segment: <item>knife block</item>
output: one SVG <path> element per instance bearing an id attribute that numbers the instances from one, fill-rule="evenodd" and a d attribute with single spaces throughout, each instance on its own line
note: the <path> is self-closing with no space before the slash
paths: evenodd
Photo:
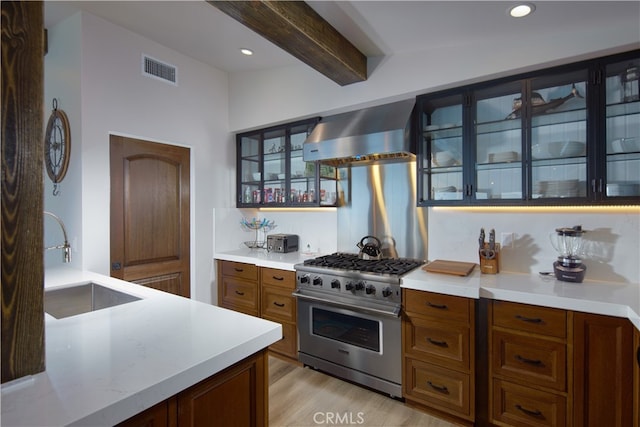
<path id="1" fill-rule="evenodd" d="M 483 256 L 482 251 L 479 250 L 480 269 L 481 273 L 488 274 L 496 274 L 499 272 L 500 248 L 500 244 L 496 243 L 495 246 L 495 257 L 490 259 Z M 486 250 L 490 249 L 488 243 L 485 243 L 484 249 Z"/>

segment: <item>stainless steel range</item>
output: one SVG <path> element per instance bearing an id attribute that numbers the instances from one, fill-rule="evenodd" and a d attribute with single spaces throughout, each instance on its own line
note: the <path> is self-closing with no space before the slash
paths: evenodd
<path id="1" fill-rule="evenodd" d="M 304 364 L 340 377 L 369 387 L 396 397 L 401 397 L 401 295 L 400 282 L 403 275 L 423 264 L 422 260 L 404 258 L 362 259 L 356 254 L 346 253 L 337 253 L 304 261 L 306 262 L 295 265 L 297 285 L 296 296 L 298 305 L 299 360 Z"/>

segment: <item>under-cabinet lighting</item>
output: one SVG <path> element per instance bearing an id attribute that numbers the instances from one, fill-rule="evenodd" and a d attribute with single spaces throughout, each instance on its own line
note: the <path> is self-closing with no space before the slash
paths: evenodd
<path id="1" fill-rule="evenodd" d="M 509 15 L 513 17 L 518 18 L 524 17 L 530 14 L 535 10 L 535 5 L 528 3 L 522 3 L 524 4 L 519 4 L 512 7 L 508 9 Z"/>
<path id="2" fill-rule="evenodd" d="M 577 213 L 575 212 L 586 213 L 620 214 L 633 213 L 640 214 L 640 205 L 612 206 L 606 206 L 601 206 L 474 206 L 437 206 L 431 207 L 435 210 L 442 211 L 460 211 L 484 213 Z"/>
<path id="3" fill-rule="evenodd" d="M 275 212 L 329 212 L 336 211 L 337 207 L 319 207 L 305 208 L 299 207 L 301 208 L 289 207 L 261 207 L 257 210 L 264 212 L 270 212 L 268 211 Z"/>
<path id="4" fill-rule="evenodd" d="M 249 56 L 253 55 L 254 52 L 250 49 L 246 48 L 240 48 L 240 52 L 245 55 Z"/>

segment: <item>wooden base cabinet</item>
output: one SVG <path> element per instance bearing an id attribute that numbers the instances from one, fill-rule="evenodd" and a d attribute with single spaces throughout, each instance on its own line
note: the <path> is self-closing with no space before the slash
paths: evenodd
<path id="1" fill-rule="evenodd" d="M 564 310 L 499 301 L 493 301 L 489 309 L 489 415 L 491 423 L 501 426 L 572 426 L 569 414 L 571 398 L 571 390 L 569 386 L 569 347 L 568 312 Z"/>
<path id="2" fill-rule="evenodd" d="M 469 424 L 474 423 L 475 416 L 475 301 L 471 299 L 415 290 L 403 289 L 403 396 L 409 405 L 416 406 L 429 412 Z"/>
<path id="3" fill-rule="evenodd" d="M 211 377 L 191 387 L 118 425 L 118 427 L 196 427 L 216 425 L 234 427 L 260 427 L 268 425 L 268 359 L 265 349 Z"/>
<path id="4" fill-rule="evenodd" d="M 217 260 L 218 280 L 218 302 L 219 306 L 276 322 L 282 325 L 283 338 L 270 346 L 268 350 L 291 361 L 298 361 L 297 301 L 292 295 L 296 287 L 295 271 L 284 270 L 261 267 L 251 264 Z"/>
<path id="5" fill-rule="evenodd" d="M 628 319 L 584 313 L 574 313 L 574 417 L 576 426 L 598 426 L 620 427 L 633 425 L 634 402 L 633 383 L 634 367 L 633 326 Z"/>
<path id="6" fill-rule="evenodd" d="M 282 339 L 269 347 L 270 350 L 280 355 L 298 361 L 297 316 L 297 309 L 296 298 L 292 296 L 292 292 L 295 290 L 296 284 L 295 272 L 261 267 L 261 316 L 265 319 L 280 323 L 282 326 L 283 335 Z"/>

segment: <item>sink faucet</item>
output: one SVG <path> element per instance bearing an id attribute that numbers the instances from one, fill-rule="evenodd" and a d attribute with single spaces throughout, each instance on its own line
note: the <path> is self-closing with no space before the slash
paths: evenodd
<path id="1" fill-rule="evenodd" d="M 68 264 L 71 260 L 71 247 L 68 242 L 66 230 L 65 226 L 63 222 L 59 217 L 48 211 L 44 211 L 44 214 L 48 215 L 52 217 L 57 221 L 61 228 L 63 233 L 64 239 L 64 243 L 61 245 L 46 247 L 45 250 L 56 249 L 63 249 L 63 262 Z"/>

